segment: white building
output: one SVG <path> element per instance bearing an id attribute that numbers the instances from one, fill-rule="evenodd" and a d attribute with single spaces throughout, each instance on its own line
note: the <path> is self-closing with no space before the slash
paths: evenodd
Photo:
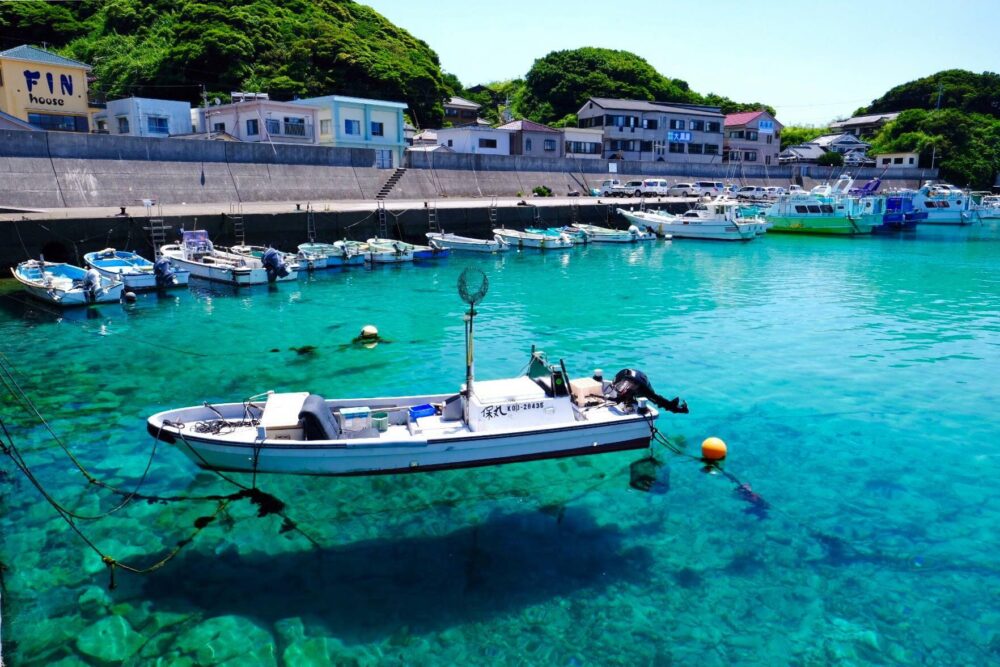
<path id="1" fill-rule="evenodd" d="M 859 139 L 853 134 L 845 132 L 840 134 L 830 134 L 821 136 L 812 140 L 808 143 L 819 147 L 828 152 L 834 152 L 845 154 L 854 151 L 859 151 L 866 152 L 871 145 Z"/>
<path id="2" fill-rule="evenodd" d="M 565 158 L 601 159 L 603 151 L 603 130 L 599 128 L 584 128 L 567 127 L 561 128 Z"/>
<path id="3" fill-rule="evenodd" d="M 97 132 L 119 135 L 155 137 L 164 137 L 191 132 L 190 102 L 131 97 L 108 102 L 106 108 L 92 114 L 93 126 Z"/>
<path id="4" fill-rule="evenodd" d="M 270 100 L 266 94 L 244 93 L 232 93 L 233 103 L 191 109 L 191 125 L 196 133 L 226 133 L 244 142 L 261 142 L 307 144 L 318 144 L 317 130 L 320 107 Z"/>
<path id="5" fill-rule="evenodd" d="M 486 154 L 495 155 L 511 155 L 511 131 L 475 125 L 459 127 L 445 128 L 436 130 L 438 144 L 449 148 L 458 153 Z"/>
<path id="6" fill-rule="evenodd" d="M 884 168 L 896 168 L 919 169 L 919 153 L 913 152 L 904 152 L 902 153 L 884 153 L 875 155 L 876 166 Z"/>
<path id="7" fill-rule="evenodd" d="M 317 107 L 321 110 L 319 116 L 319 144 L 351 148 L 374 149 L 376 159 L 375 166 L 382 168 L 400 167 L 407 144 L 405 135 L 403 114 L 407 107 L 406 103 L 333 95 L 297 100 L 291 104 Z"/>

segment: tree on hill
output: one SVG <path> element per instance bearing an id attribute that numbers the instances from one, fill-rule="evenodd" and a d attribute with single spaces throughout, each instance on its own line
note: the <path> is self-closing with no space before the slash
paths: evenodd
<path id="1" fill-rule="evenodd" d="M 554 123 L 570 114 L 575 114 L 589 97 L 602 97 L 697 103 L 701 101 L 699 96 L 691 91 L 686 82 L 665 77 L 639 56 L 626 51 L 589 47 L 553 52 L 535 61 L 525 78 L 525 90 L 518 109 L 524 116 L 541 123 Z"/>
<path id="2" fill-rule="evenodd" d="M 903 111 L 909 109 L 935 109 L 938 105 L 938 93 L 941 92 L 940 109 L 957 109 L 965 112 L 987 114 L 1000 118 L 1000 75 L 990 72 L 976 73 L 964 70 L 946 70 L 896 86 L 866 107 L 859 109 L 856 114 Z"/>
<path id="3" fill-rule="evenodd" d="M 98 0 L 66 4 L 32 1 L 0 4 L 0 37 L 53 42 L 67 56 L 93 64 L 98 90 L 113 98 L 132 94 L 198 100 L 202 83 L 215 96 L 242 89 L 269 92 L 279 97 L 343 94 L 406 102 L 418 122 L 424 126 L 438 124 L 443 116 L 442 101 L 451 94 L 453 82 L 444 78 L 435 51 L 368 7 L 348 0 L 255 0 L 245 4 L 222 0 Z"/>
<path id="4" fill-rule="evenodd" d="M 827 133 L 827 129 L 808 126 L 786 126 L 781 131 L 781 149 L 783 150 L 791 146 L 806 143 L 814 139 Z"/>
<path id="5" fill-rule="evenodd" d="M 961 186 L 968 186 L 979 189 L 991 188 L 995 176 L 1000 170 L 1000 119 L 984 114 L 965 113 L 956 109 L 927 110 L 912 109 L 903 112 L 893 121 L 885 125 L 871 140 L 871 154 L 890 152 L 919 152 L 921 167 L 930 167 L 932 154 L 936 155 L 935 167 L 939 167 L 943 178 Z"/>

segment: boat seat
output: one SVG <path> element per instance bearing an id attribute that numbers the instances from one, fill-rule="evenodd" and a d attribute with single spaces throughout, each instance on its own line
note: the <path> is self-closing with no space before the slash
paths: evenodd
<path id="1" fill-rule="evenodd" d="M 335 440 L 340 438 L 341 430 L 331 410 L 327 407 L 325 399 L 321 395 L 311 394 L 304 400 L 298 416 L 303 426 L 303 435 L 306 440 Z"/>

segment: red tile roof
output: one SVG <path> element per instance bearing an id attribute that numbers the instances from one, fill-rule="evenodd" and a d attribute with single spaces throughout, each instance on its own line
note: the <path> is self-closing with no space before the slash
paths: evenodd
<path id="1" fill-rule="evenodd" d="M 752 121 L 764 112 L 762 109 L 757 111 L 745 112 L 740 112 L 726 115 L 724 126 L 737 126 L 744 125 Z"/>

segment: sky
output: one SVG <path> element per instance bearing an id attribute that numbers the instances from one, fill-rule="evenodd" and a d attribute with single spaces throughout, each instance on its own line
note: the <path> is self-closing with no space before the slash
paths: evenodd
<path id="1" fill-rule="evenodd" d="M 742 102 L 758 101 L 775 107 L 784 125 L 824 125 L 834 119 L 847 117 L 894 86 L 943 70 L 1000 71 L 1000 0 L 843 0 L 823 3 L 791 0 L 651 0 L 647 2 L 619 2 L 587 0 L 505 0 L 501 2 L 422 2 L 418 0 L 360 0 L 437 51 L 443 69 L 456 75 L 466 86 L 524 76 L 535 60 L 552 51 L 591 46 L 628 50 L 644 58 L 663 75 L 685 80 L 696 93 L 714 92 Z"/>

